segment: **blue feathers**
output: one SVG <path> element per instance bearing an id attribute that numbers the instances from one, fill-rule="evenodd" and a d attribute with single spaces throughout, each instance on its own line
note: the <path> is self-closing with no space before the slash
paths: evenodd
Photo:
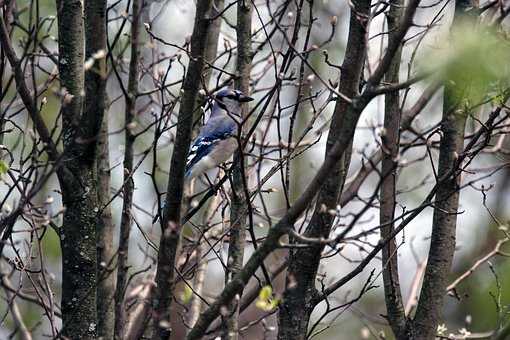
<path id="1" fill-rule="evenodd" d="M 235 130 L 235 125 L 229 124 L 230 125 L 223 126 L 223 128 L 216 129 L 210 133 L 204 136 L 202 131 L 198 137 L 193 144 L 188 154 L 188 156 L 185 171 L 185 176 L 190 177 L 193 166 L 197 164 L 201 160 L 209 154 L 210 154 L 216 144 L 221 141 L 228 138 L 232 137 Z"/>
<path id="2" fill-rule="evenodd" d="M 206 124 L 202 128 L 199 135 L 193 144 L 188 154 L 185 170 L 185 175 L 187 179 L 197 176 L 207 170 L 215 167 L 228 159 L 233 153 L 237 147 L 236 140 L 232 137 L 236 135 L 238 127 L 241 123 L 242 110 L 241 103 L 253 100 L 253 98 L 245 95 L 239 91 L 231 89 L 225 89 L 218 92 L 215 97 L 210 116 Z"/>
<path id="3" fill-rule="evenodd" d="M 213 146 L 214 140 L 209 140 L 205 137 L 196 140 L 189 152 L 186 165 L 185 172 L 185 177 L 189 177 L 191 174 L 192 167 L 199 161 L 208 154 L 209 154 Z"/>

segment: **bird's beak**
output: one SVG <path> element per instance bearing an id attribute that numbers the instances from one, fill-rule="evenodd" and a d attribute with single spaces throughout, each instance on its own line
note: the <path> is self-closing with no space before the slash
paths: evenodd
<path id="1" fill-rule="evenodd" d="M 254 100 L 255 99 L 249 96 L 243 95 L 242 94 L 239 98 L 239 101 L 242 102 L 249 102 Z"/>

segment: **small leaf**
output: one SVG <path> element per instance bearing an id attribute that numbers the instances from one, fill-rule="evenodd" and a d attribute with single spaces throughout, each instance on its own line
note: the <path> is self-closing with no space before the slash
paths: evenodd
<path id="1" fill-rule="evenodd" d="M 6 161 L 0 160 L 0 175 L 3 175 L 7 173 L 9 169 L 9 165 L 5 162 Z"/>
<path id="2" fill-rule="evenodd" d="M 192 289 L 187 285 L 185 285 L 184 290 L 181 295 L 181 299 L 182 303 L 186 304 L 191 300 L 193 293 Z"/>
<path id="3" fill-rule="evenodd" d="M 272 297 L 272 287 L 268 285 L 269 286 L 265 286 L 259 291 L 259 296 L 256 302 L 256 307 L 261 310 L 268 312 L 272 311 L 273 310 L 277 307 L 280 302 L 280 300 Z"/>
<path id="4" fill-rule="evenodd" d="M 260 290 L 259 295 L 259 299 L 263 300 L 267 300 L 267 299 L 271 298 L 272 294 L 272 287 L 268 285 L 266 285 Z"/>
<path id="5" fill-rule="evenodd" d="M 259 298 L 256 302 L 256 307 L 261 310 L 266 311 L 269 309 L 269 303 L 265 300 L 261 300 Z"/>
<path id="6" fill-rule="evenodd" d="M 280 299 L 271 299 L 270 302 L 270 306 L 269 304 L 270 310 L 274 310 L 279 304 L 280 303 Z"/>

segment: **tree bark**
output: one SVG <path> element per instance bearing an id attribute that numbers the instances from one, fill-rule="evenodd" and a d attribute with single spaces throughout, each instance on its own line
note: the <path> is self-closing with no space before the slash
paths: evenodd
<path id="1" fill-rule="evenodd" d="M 463 149 L 466 119 L 468 114 L 463 106 L 463 93 L 470 83 L 469 75 L 456 74 L 454 79 L 447 79 L 444 86 L 443 103 L 443 114 L 441 128 L 443 134 L 440 142 L 438 171 L 437 176 L 440 180 L 453 171 L 453 175 L 449 176 L 438 189 L 435 198 L 430 246 L 427 265 L 425 271 L 422 288 L 414 319 L 410 326 L 410 332 L 415 340 L 434 340 L 441 315 L 442 307 L 455 250 L 456 238 L 456 226 L 459 203 L 459 188 L 462 171 L 455 168 L 459 168 L 463 165 L 458 163 L 458 158 Z M 461 18 L 466 16 L 466 12 L 472 5 L 469 0 L 457 0 L 455 4 L 455 11 L 454 24 Z"/>
<path id="2" fill-rule="evenodd" d="M 400 126 L 401 116 L 399 91 L 394 91 L 385 95 L 384 131 L 381 136 L 382 146 L 382 157 L 381 172 L 382 180 L 380 192 L 380 213 L 381 239 L 385 240 L 391 235 L 394 229 L 393 219 L 394 221 L 396 202 L 396 189 L 400 135 Z M 398 257 L 395 239 L 391 239 L 382 250 L 382 259 L 384 290 L 388 321 L 397 339 L 404 339 L 406 319 L 400 287 L 398 268 Z M 394 33 L 400 21 L 403 12 L 404 0 L 393 0 L 390 4 L 390 8 L 387 16 L 389 45 L 393 43 Z M 399 47 L 385 76 L 385 82 L 392 84 L 399 84 L 399 75 L 402 47 Z"/>
<path id="3" fill-rule="evenodd" d="M 200 244 L 198 246 L 196 250 L 198 262 L 193 282 L 194 293 L 191 300 L 190 307 L 190 311 L 188 317 L 188 325 L 193 326 L 196 322 L 202 309 L 203 302 L 201 297 L 203 290 L 208 262 L 206 258 L 202 259 L 202 256 L 205 254 L 208 244 L 205 238 L 200 237 L 202 232 L 205 232 L 206 221 L 207 221 L 210 215 L 209 211 L 213 212 L 216 205 L 217 198 L 215 198 L 209 205 L 203 219 L 204 221 L 202 229 L 198 236 Z M 217 55 L 218 42 L 221 29 L 222 19 L 219 13 L 224 9 L 224 0 L 217 0 L 213 2 L 211 13 L 211 16 L 216 18 L 210 25 L 208 32 L 207 44 L 205 56 L 207 62 L 213 64 Z M 207 87 L 209 85 L 212 73 L 212 67 L 204 73 L 204 83 Z M 197 106 L 202 102 L 199 98 L 197 101 Z M 198 133 L 198 127 L 197 125 L 196 133 Z"/>
<path id="4" fill-rule="evenodd" d="M 98 269 L 97 298 L 98 328 L 98 336 L 107 339 L 113 338 L 114 323 L 115 321 L 114 312 L 115 273 L 113 260 L 115 255 L 115 251 L 113 245 L 113 238 L 115 229 L 112 218 L 112 214 L 110 202 L 110 172 L 108 132 L 108 115 L 103 116 L 103 125 L 98 140 L 97 172 L 98 178 L 98 201 L 101 213 L 97 227 L 97 261 Z"/>
<path id="5" fill-rule="evenodd" d="M 442 306 L 455 249 L 456 224 L 457 218 L 459 196 L 460 172 L 457 172 L 437 190 L 432 225 L 432 232 L 428 260 L 416 314 L 412 328 L 415 340 L 427 340 L 434 339 L 441 312 Z M 438 178 L 441 178 L 452 169 L 456 162 L 458 156 L 463 149 L 465 124 L 467 115 L 462 109 L 458 110 L 458 101 L 452 102 L 454 89 L 449 84 L 445 86 L 443 112 L 443 119 L 441 128 L 443 135 L 440 146 L 438 173 Z"/>
<path id="6" fill-rule="evenodd" d="M 143 0 L 133 0 L 132 7 L 131 38 L 130 36 L 131 47 L 127 91 L 125 99 L 125 147 L 123 167 L 123 203 L 120 228 L 119 245 L 117 255 L 117 279 L 115 293 L 115 320 L 114 335 L 115 339 L 123 339 L 123 334 L 126 324 L 124 298 L 127 286 L 128 274 L 128 262 L 130 234 L 132 223 L 132 211 L 134 187 L 133 170 L 134 149 L 135 137 L 133 129 L 135 121 L 136 100 L 138 89 L 138 64 L 140 52 L 140 24 L 141 14 L 143 7 Z"/>
<path id="7" fill-rule="evenodd" d="M 96 190 L 97 180 L 95 159 L 97 135 L 102 119 L 102 112 L 95 111 L 93 117 L 87 117 L 83 114 L 84 74 L 84 15 L 83 2 L 78 0 L 57 0 L 59 52 L 59 71 L 62 90 L 62 107 L 64 158 L 65 166 L 72 174 L 72 180 L 60 182 L 64 207 L 63 226 L 60 231 L 62 254 L 62 300 L 61 304 L 63 319 L 61 335 L 73 339 L 96 339 L 98 325 L 96 299 L 97 267 L 96 232 L 98 221 L 99 204 Z"/>
<path id="8" fill-rule="evenodd" d="M 286 288 L 279 314 L 279 339 L 306 339 L 307 331 L 310 316 L 315 306 L 311 301 L 316 294 L 315 279 L 324 245 L 313 244 L 309 248 L 291 250 L 289 256 L 289 266 L 286 281 Z M 354 7 L 351 11 L 348 42 L 346 48 L 346 53 L 342 68 L 339 91 L 351 99 L 357 95 L 366 53 L 366 39 L 370 2 L 366 0 L 359 0 L 354 2 Z M 334 219 L 327 210 L 335 208 L 345 180 L 350 160 L 351 139 L 349 137 L 347 147 L 341 158 L 329 174 L 324 185 L 320 189 L 314 213 L 305 233 L 307 237 L 328 237 Z M 355 119 L 349 111 L 351 104 L 340 97 L 336 104 L 326 148 L 326 155 L 345 132 L 340 128 L 349 125 L 347 121 Z"/>
<path id="9" fill-rule="evenodd" d="M 170 172 L 164 209 L 161 223 L 162 229 L 158 257 L 158 266 L 156 274 L 156 289 L 153 301 L 153 318 L 154 322 L 152 340 L 168 339 L 171 333 L 170 320 L 170 307 L 173 296 L 174 284 L 174 264 L 179 250 L 181 226 L 180 222 L 183 193 L 184 173 L 186 159 L 191 139 L 194 108 L 200 85 L 201 76 L 204 68 L 204 61 L 207 39 L 207 34 L 210 24 L 209 14 L 212 6 L 212 0 L 205 0 L 197 2 L 194 27 L 191 39 L 191 45 L 190 62 L 182 88 L 182 93 L 175 142 L 171 160 Z"/>
<path id="10" fill-rule="evenodd" d="M 247 186 L 249 179 L 245 168 L 247 163 L 245 159 L 242 140 L 244 127 L 239 128 L 239 140 L 238 138 L 239 149 L 234 155 L 234 165 L 232 175 L 231 209 L 230 218 L 230 239 L 229 243 L 226 279 L 227 284 L 241 270 L 243 263 L 246 240 L 246 228 L 254 225 L 247 226 L 247 222 L 248 213 L 251 213 L 248 205 L 250 204 Z M 252 6 L 250 0 L 242 0 L 237 3 L 237 24 L 236 28 L 237 38 L 237 58 L 235 88 L 247 95 L 250 93 L 250 76 L 252 55 L 251 48 L 251 28 Z M 226 325 L 224 330 L 223 339 L 235 340 L 239 339 L 239 309 L 242 292 L 231 301 L 227 308 Z M 242 116 L 243 120 L 249 115 L 249 105 L 245 102 L 242 106 Z"/>
<path id="11" fill-rule="evenodd" d="M 113 235 L 114 229 L 110 206 L 106 206 L 110 199 L 110 173 L 108 141 L 108 118 L 105 114 L 106 108 L 106 89 L 107 73 L 106 58 L 97 54 L 105 54 L 107 49 L 106 42 L 106 10 L 107 2 L 103 0 L 85 0 L 85 59 L 94 58 L 94 64 L 85 74 L 85 94 L 84 109 L 82 121 L 89 126 L 89 134 L 94 139 L 94 133 L 99 130 L 97 141 L 96 162 L 97 184 L 97 197 L 100 214 L 97 221 L 97 275 L 98 279 L 97 286 L 97 314 L 98 318 L 97 335 L 105 339 L 113 338 L 113 295 L 115 279 L 111 272 L 111 263 L 114 255 L 113 246 Z M 97 124 L 101 124 L 100 129 Z"/>
<path id="12" fill-rule="evenodd" d="M 224 8 L 224 4 L 225 0 L 213 0 L 210 16 L 211 18 L 215 18 L 210 24 L 208 31 L 208 34 L 206 46 L 205 59 L 208 63 L 213 64 L 217 56 L 217 52 L 220 32 L 221 32 L 222 18 L 220 14 Z M 204 73 L 203 77 L 205 86 L 208 86 L 210 81 L 213 69 L 214 68 L 210 67 Z"/>

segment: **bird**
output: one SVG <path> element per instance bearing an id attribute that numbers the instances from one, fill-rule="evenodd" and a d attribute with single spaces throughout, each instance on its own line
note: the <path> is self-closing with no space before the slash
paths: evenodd
<path id="1" fill-rule="evenodd" d="M 226 88 L 217 92 L 214 97 L 210 117 L 200 130 L 188 153 L 185 169 L 185 179 L 189 180 L 200 175 L 206 171 L 215 167 L 226 161 L 234 152 L 237 148 L 237 144 L 236 136 L 238 132 L 238 127 L 242 119 L 242 103 L 253 101 L 253 98 L 238 90 L 230 88 Z"/>

